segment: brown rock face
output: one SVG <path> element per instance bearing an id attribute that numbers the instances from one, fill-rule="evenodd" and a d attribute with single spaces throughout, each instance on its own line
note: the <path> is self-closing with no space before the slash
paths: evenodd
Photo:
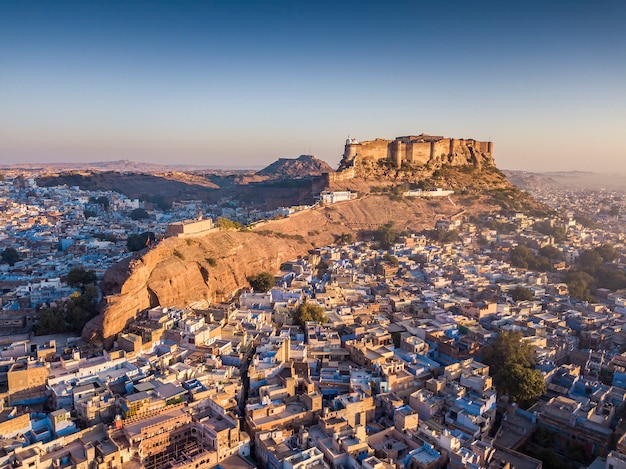
<path id="1" fill-rule="evenodd" d="M 258 175 L 284 179 L 307 177 L 308 176 L 318 176 L 324 173 L 333 172 L 333 168 L 324 161 L 318 159 L 311 155 L 302 155 L 295 159 L 280 158 L 275 162 L 256 173 Z"/>
<path id="2" fill-rule="evenodd" d="M 372 196 L 299 213 L 285 219 L 268 222 L 249 232 L 213 232 L 193 238 L 168 238 L 154 248 L 118 263 L 106 273 L 102 285 L 105 297 L 100 315 L 88 323 L 82 333 L 85 340 L 104 339 L 105 345 L 110 346 L 116 336 L 139 312 L 154 306 L 175 306 L 184 307 L 198 300 L 220 301 L 229 297 L 248 284 L 246 277 L 262 271 L 278 272 L 281 264 L 300 255 L 306 255 L 311 248 L 331 244 L 340 234 L 349 233 L 355 235 L 362 230 L 374 230 L 381 225 L 392 221 L 399 230 L 408 229 L 415 231 L 433 227 L 435 215 L 450 216 L 460 210 L 446 199 L 436 202 L 419 199 L 392 201 L 386 196 Z"/>
<path id="3" fill-rule="evenodd" d="M 278 271 L 281 263 L 306 251 L 311 246 L 301 241 L 263 236 L 254 233 L 236 232 L 216 232 L 202 237 L 181 239 L 177 238 L 166 239 L 156 247 L 139 256 L 116 265 L 106 273 L 103 283 L 105 297 L 102 314 L 87 324 L 82 335 L 87 341 L 101 336 L 108 346 L 116 335 L 142 310 L 159 305 L 184 307 L 196 301 L 204 299 L 211 301 L 223 299 L 247 284 L 246 277 L 253 273 L 265 270 L 273 272 Z"/>

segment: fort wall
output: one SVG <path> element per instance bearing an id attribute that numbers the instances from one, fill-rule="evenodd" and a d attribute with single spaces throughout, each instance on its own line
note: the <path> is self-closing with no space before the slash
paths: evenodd
<path id="1" fill-rule="evenodd" d="M 349 139 L 346 144 L 341 167 L 345 169 L 350 167 L 360 160 L 372 161 L 387 160 L 399 168 L 405 162 L 417 165 L 431 164 L 435 166 L 448 165 L 458 166 L 467 165 L 481 166 L 482 164 L 493 165 L 493 146 L 492 142 L 477 141 L 473 139 L 459 139 L 421 134 L 417 136 L 406 136 L 398 137 L 394 140 L 381 139 L 359 142 L 354 139 Z"/>
<path id="2" fill-rule="evenodd" d="M 173 223 L 167 226 L 165 237 L 181 237 L 198 235 L 214 229 L 213 222 L 209 217 L 208 219 L 203 219 L 187 220 Z"/>

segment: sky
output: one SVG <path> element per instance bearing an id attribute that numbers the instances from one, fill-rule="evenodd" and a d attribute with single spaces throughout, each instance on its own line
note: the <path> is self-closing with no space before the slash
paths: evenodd
<path id="1" fill-rule="evenodd" d="M 499 168 L 533 171 L 580 170 L 626 174 L 626 4 L 625 0 L 481 1 L 339 1 L 236 1 L 41 1 L 0 1 L 0 164 L 32 162 L 93 162 L 125 159 L 162 164 L 192 164 L 216 167 L 262 167 L 277 160 L 311 153 L 337 167 L 348 135 L 363 141 L 419 133 L 494 141 L 494 158 Z"/>

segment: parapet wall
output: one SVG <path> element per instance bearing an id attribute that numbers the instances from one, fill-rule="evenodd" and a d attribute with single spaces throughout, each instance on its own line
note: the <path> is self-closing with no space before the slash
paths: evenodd
<path id="1" fill-rule="evenodd" d="M 167 226 L 165 237 L 170 237 L 175 236 L 182 237 L 203 234 L 215 228 L 214 227 L 212 219 L 208 218 L 209 219 L 189 220 L 173 223 Z"/>
<path id="2" fill-rule="evenodd" d="M 446 165 L 458 166 L 471 165 L 480 167 L 484 164 L 494 165 L 492 142 L 477 141 L 473 139 L 456 139 L 422 134 L 417 136 L 398 137 L 394 140 L 381 139 L 359 142 L 351 138 L 346 142 L 344 156 L 340 166 L 344 170 L 353 166 L 359 161 L 372 161 L 387 160 L 399 167 L 406 163 L 420 166 L 429 164 L 435 167 Z"/>

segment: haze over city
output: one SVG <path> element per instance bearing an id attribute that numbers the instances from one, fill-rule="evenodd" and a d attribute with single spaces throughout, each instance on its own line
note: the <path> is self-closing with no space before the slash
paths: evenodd
<path id="1" fill-rule="evenodd" d="M 571 170 L 626 172 L 626 141 L 622 135 L 626 120 L 626 62 L 625 3 L 620 1 L 586 2 L 571 1 L 541 2 L 336 2 L 131 2 L 7 2 L 0 4 L 0 164 L 31 162 L 77 162 L 128 159 L 155 163 L 218 166 L 263 166 L 277 159 L 311 153 L 337 167 L 347 135 L 361 139 L 421 133 L 494 141 L 495 162 L 501 168 L 538 171 Z"/>

